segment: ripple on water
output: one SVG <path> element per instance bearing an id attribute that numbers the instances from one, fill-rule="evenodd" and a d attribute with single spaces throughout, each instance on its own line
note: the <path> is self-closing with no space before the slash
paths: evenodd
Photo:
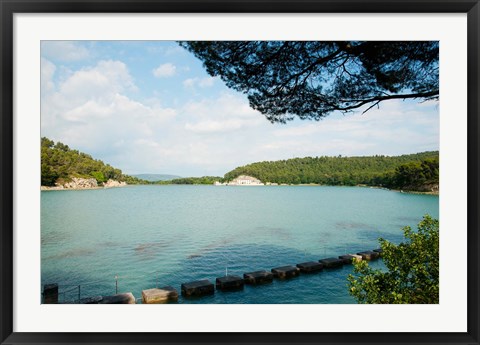
<path id="1" fill-rule="evenodd" d="M 82 296 L 112 294 L 115 290 L 115 275 L 119 275 L 118 284 L 119 292 L 131 292 L 138 298 L 144 288 L 171 285 L 180 290 L 180 283 L 206 278 L 214 282 L 215 278 L 228 274 L 241 275 L 246 272 L 316 260 L 353 251 L 372 249 L 378 245 L 377 237 L 402 240 L 401 226 L 417 224 L 425 212 L 438 218 L 438 197 L 415 195 L 398 197 L 398 193 L 361 188 L 309 187 L 267 188 L 220 188 L 211 186 L 133 186 L 123 189 L 76 192 L 54 192 L 41 194 L 42 224 L 42 284 L 55 283 L 87 284 L 82 288 Z M 217 293 L 207 298 L 188 300 L 180 299 L 179 303 L 353 303 L 344 284 L 352 267 L 344 268 L 296 278 L 288 281 L 275 281 L 267 286 L 245 287 L 244 291 L 233 293 Z M 62 217 L 55 216 L 59 209 L 63 210 Z M 69 212 L 74 204 L 76 212 Z"/>

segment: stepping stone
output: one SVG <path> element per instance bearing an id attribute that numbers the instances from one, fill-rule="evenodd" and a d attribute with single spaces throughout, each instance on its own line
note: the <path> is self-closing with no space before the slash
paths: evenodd
<path id="1" fill-rule="evenodd" d="M 102 299 L 97 303 L 100 304 L 136 304 L 136 302 L 135 298 L 132 293 L 128 292 L 130 293 L 124 293 L 118 294 L 111 296 L 102 296 Z"/>
<path id="2" fill-rule="evenodd" d="M 244 281 L 241 277 L 233 275 L 228 276 L 216 278 L 216 289 L 219 290 L 225 291 L 240 290 L 244 288 Z"/>
<path id="3" fill-rule="evenodd" d="M 46 304 L 54 304 L 58 303 L 58 284 L 46 284 L 45 286 L 44 284 L 43 297 L 43 303 Z"/>
<path id="4" fill-rule="evenodd" d="M 353 262 L 353 260 L 361 261 L 362 260 L 362 256 L 357 254 L 345 254 L 347 255 L 343 255 L 339 256 L 339 259 L 342 259 L 345 265 L 346 264 L 352 264 Z"/>
<path id="5" fill-rule="evenodd" d="M 166 286 L 161 288 L 155 288 L 144 290 L 142 292 L 142 304 L 157 304 L 170 302 L 174 302 L 178 301 L 178 293 L 176 289 L 170 286 Z"/>
<path id="6" fill-rule="evenodd" d="M 182 284 L 181 287 L 181 291 L 182 295 L 186 297 L 195 296 L 199 296 L 210 295 L 214 294 L 214 285 L 207 279 L 203 280 L 201 280 Z"/>
<path id="7" fill-rule="evenodd" d="M 361 255 L 363 260 L 372 260 L 376 259 L 381 255 L 377 252 L 371 251 L 362 251 L 364 252 L 360 252 L 356 254 Z"/>
<path id="8" fill-rule="evenodd" d="M 273 274 L 267 271 L 263 270 L 262 271 L 258 271 L 246 273 L 243 275 L 245 283 L 255 285 L 260 284 L 271 283 L 273 280 Z"/>
<path id="9" fill-rule="evenodd" d="M 344 263 L 345 262 L 341 259 L 331 257 L 333 258 L 328 258 L 320 260 L 318 261 L 323 264 L 325 268 L 333 268 L 342 266 Z"/>
<path id="10" fill-rule="evenodd" d="M 298 276 L 300 272 L 299 268 L 298 268 L 294 266 L 281 266 L 283 267 L 279 267 L 271 269 L 271 271 L 276 278 L 283 279 L 290 278 Z"/>
<path id="11" fill-rule="evenodd" d="M 79 304 L 99 304 L 100 302 L 103 298 L 102 296 L 94 296 L 96 297 L 92 297 L 82 298 L 79 302 Z"/>
<path id="12" fill-rule="evenodd" d="M 300 270 L 303 273 L 312 273 L 317 272 L 323 270 L 323 264 L 320 264 L 322 263 L 311 261 L 313 262 L 308 262 L 300 263 L 296 265 Z"/>

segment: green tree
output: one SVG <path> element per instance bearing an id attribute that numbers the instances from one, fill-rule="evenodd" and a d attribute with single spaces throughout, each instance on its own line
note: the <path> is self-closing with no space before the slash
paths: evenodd
<path id="1" fill-rule="evenodd" d="M 208 73 L 212 76 L 220 76 L 227 86 L 237 91 L 247 94 L 251 107 L 261 112 L 270 121 L 283 123 L 297 116 L 303 119 L 319 120 L 334 111 L 347 112 L 366 106 L 366 111 L 384 101 L 394 99 L 439 99 L 439 45 L 436 41 L 306 41 L 191 41 L 179 43 L 202 61 Z"/>
<path id="2" fill-rule="evenodd" d="M 350 294 L 360 303 L 379 304 L 439 304 L 439 221 L 426 215 L 418 225 L 418 231 L 414 232 L 409 226 L 403 228 L 406 241 L 397 245 L 380 238 L 383 260 L 388 271 L 384 271 L 371 268 L 366 261 L 355 261 L 354 266 L 354 274 L 348 277 Z"/>
<path id="3" fill-rule="evenodd" d="M 179 178 L 166 181 L 158 181 L 155 183 L 160 184 L 187 184 L 185 185 L 202 184 L 210 185 L 212 184 L 216 181 L 221 181 L 222 179 L 221 177 L 211 176 L 204 176 L 202 177 L 193 177 Z"/>
<path id="4" fill-rule="evenodd" d="M 146 181 L 122 174 L 121 170 L 113 167 L 99 160 L 95 160 L 89 155 L 69 148 L 69 146 L 60 142 L 55 142 L 45 137 L 41 137 L 41 186 L 54 186 L 58 180 L 64 181 L 76 177 L 89 178 L 94 177 L 100 183 L 105 182 L 109 179 L 121 181 L 125 181 L 129 184 L 149 183 Z"/>
<path id="5" fill-rule="evenodd" d="M 296 184 L 301 183 L 314 183 L 332 185 L 363 185 L 384 186 L 390 188 L 418 191 L 430 191 L 431 185 L 438 184 L 438 151 L 437 151 L 389 157 L 381 156 L 343 157 L 313 157 L 297 158 L 285 160 L 256 162 L 236 168 L 225 174 L 224 180 L 229 181 L 240 175 L 247 175 L 255 177 L 265 182 Z M 404 172 L 405 168 L 399 169 L 402 165 L 413 164 L 416 169 L 408 170 L 409 174 L 401 175 L 399 171 Z M 415 179 L 415 184 L 411 182 L 417 174 L 423 174 L 424 180 Z"/>
<path id="6" fill-rule="evenodd" d="M 98 183 L 102 183 L 107 181 L 107 180 L 104 175 L 101 171 L 94 171 L 89 174 L 96 179 Z"/>
<path id="7" fill-rule="evenodd" d="M 432 158 L 429 158 L 422 161 L 414 161 L 397 166 L 393 174 L 384 177 L 383 185 L 390 188 L 423 191 L 428 191 L 431 185 L 438 185 L 439 181 L 439 160 L 437 156 Z"/>
<path id="8" fill-rule="evenodd" d="M 41 185 L 44 186 L 54 186 L 57 179 L 58 179 L 59 175 L 47 164 L 42 162 L 41 167 Z"/>
<path id="9" fill-rule="evenodd" d="M 44 148 L 50 148 L 54 146 L 54 141 L 51 140 L 45 137 L 42 137 L 41 140 L 41 147 Z"/>

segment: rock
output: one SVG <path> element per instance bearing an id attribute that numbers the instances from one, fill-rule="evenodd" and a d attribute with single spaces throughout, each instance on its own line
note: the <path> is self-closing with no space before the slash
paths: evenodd
<path id="1" fill-rule="evenodd" d="M 97 180 L 94 178 L 84 179 L 86 178 L 79 178 L 73 177 L 70 182 L 65 183 L 62 188 L 69 189 L 85 189 L 98 188 Z"/>
<path id="2" fill-rule="evenodd" d="M 166 286 L 161 288 L 155 288 L 144 290 L 142 292 L 142 304 L 155 304 L 171 302 L 178 301 L 178 293 L 176 289 L 170 286 Z"/>
<path id="3" fill-rule="evenodd" d="M 325 268 L 331 268 L 343 266 L 344 262 L 342 259 L 336 258 L 326 258 L 318 261 L 323 264 Z"/>
<path id="4" fill-rule="evenodd" d="M 73 177 L 70 181 L 62 184 L 61 182 L 56 184 L 54 187 L 41 186 L 41 190 L 59 190 L 72 189 L 76 190 L 87 189 L 95 189 L 100 188 L 95 178 L 83 178 Z M 115 180 L 109 179 L 108 181 L 102 184 L 104 188 L 119 187 L 127 186 L 127 182 L 120 182 Z"/>
<path id="5" fill-rule="evenodd" d="M 43 301 L 44 304 L 54 304 L 58 303 L 58 284 L 46 284 L 48 285 L 44 285 L 43 296 L 44 300 Z"/>
<path id="6" fill-rule="evenodd" d="M 360 252 L 356 254 L 361 255 L 363 260 L 373 260 L 379 258 L 380 254 L 380 253 L 373 251 L 362 251 L 364 252 Z"/>
<path id="7" fill-rule="evenodd" d="M 106 188 L 117 187 L 122 187 L 127 185 L 127 183 L 125 182 L 120 182 L 115 180 L 109 179 L 108 181 L 104 183 L 104 187 Z"/>
<path id="8" fill-rule="evenodd" d="M 94 296 L 96 297 L 92 297 L 82 298 L 79 302 L 79 304 L 99 304 L 100 302 L 103 298 L 102 296 Z"/>
<path id="9" fill-rule="evenodd" d="M 322 264 L 318 262 L 303 262 L 305 263 L 300 263 L 296 265 L 300 270 L 303 273 L 310 273 L 317 272 L 323 270 L 323 264 Z"/>
<path id="10" fill-rule="evenodd" d="M 182 295 L 186 297 L 195 296 L 199 296 L 210 295 L 214 294 L 214 286 L 208 279 L 204 279 L 204 280 L 197 281 L 181 284 L 181 289 Z"/>
<path id="11" fill-rule="evenodd" d="M 344 264 L 352 264 L 353 262 L 353 260 L 361 261 L 362 260 L 362 256 L 357 254 L 345 254 L 347 255 L 343 255 L 339 256 L 339 259 L 342 259 L 344 262 Z"/>
<path id="12" fill-rule="evenodd" d="M 128 292 L 130 293 L 124 293 L 118 294 L 111 296 L 102 296 L 102 299 L 97 303 L 102 304 L 136 304 L 136 302 L 135 298 L 132 293 Z"/>
<path id="13" fill-rule="evenodd" d="M 79 301 L 80 304 L 136 304 L 136 302 L 135 298 L 132 293 L 128 292 L 130 293 L 123 293 L 110 296 L 97 296 L 84 298 Z"/>
<path id="14" fill-rule="evenodd" d="M 246 284 L 251 284 L 255 285 L 260 284 L 271 283 L 273 280 L 273 274 L 267 271 L 263 270 L 262 271 L 258 271 L 246 273 L 245 272 L 243 276 Z"/>
<path id="15" fill-rule="evenodd" d="M 227 291 L 240 290 L 244 288 L 244 281 L 241 277 L 234 275 L 230 275 L 228 276 L 216 278 L 216 289 L 218 290 Z"/>
<path id="16" fill-rule="evenodd" d="M 295 277 L 299 275 L 300 269 L 294 266 L 281 266 L 283 267 L 279 267 L 271 269 L 272 274 L 273 272 L 274 277 L 281 279 L 285 279 Z"/>

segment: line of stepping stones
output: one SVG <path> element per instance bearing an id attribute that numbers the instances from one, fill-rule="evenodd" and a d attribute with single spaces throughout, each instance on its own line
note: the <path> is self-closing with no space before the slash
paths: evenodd
<path id="1" fill-rule="evenodd" d="M 329 258 L 315 261 L 300 263 L 295 266 L 284 266 L 271 269 L 271 273 L 265 270 L 244 273 L 242 278 L 235 275 L 229 275 L 222 277 L 216 278 L 215 285 L 207 279 L 190 282 L 181 284 L 181 295 L 187 298 L 213 295 L 215 290 L 226 291 L 236 291 L 243 290 L 245 284 L 256 285 L 271 283 L 273 278 L 286 279 L 296 277 L 303 273 L 313 273 L 321 271 L 324 268 L 334 268 L 342 266 L 345 264 L 350 264 L 355 260 L 373 260 L 380 257 L 382 249 L 376 249 L 372 251 L 366 251 L 355 254 L 350 254 L 342 255 L 337 258 Z M 178 301 L 178 293 L 176 289 L 170 286 L 165 287 L 150 289 L 142 291 L 142 303 L 146 304 L 165 303 Z"/>
<path id="2" fill-rule="evenodd" d="M 229 275 L 222 277 L 216 278 L 215 285 L 207 279 L 185 283 L 181 284 L 181 294 L 186 298 L 204 296 L 214 294 L 215 290 L 226 291 L 234 291 L 243 290 L 245 284 L 256 285 L 271 283 L 274 277 L 278 279 L 286 279 L 296 277 L 302 273 L 306 274 L 318 272 L 326 268 L 334 268 L 353 263 L 354 260 L 373 260 L 381 257 L 382 249 L 375 249 L 372 251 L 365 251 L 354 254 L 350 254 L 342 255 L 337 258 L 333 257 L 309 262 L 300 263 L 295 266 L 284 266 L 271 269 L 271 273 L 265 270 L 244 273 L 242 278 L 235 275 Z M 178 301 L 179 293 L 173 286 L 165 286 L 165 287 L 142 290 L 142 303 L 147 304 L 169 303 Z M 128 292 L 109 296 L 102 296 L 90 297 L 81 299 L 78 303 L 83 304 L 135 304 L 136 300 L 132 293 Z M 48 289 L 56 292 L 58 300 L 58 284 L 52 284 L 53 287 Z M 44 286 L 44 295 L 46 292 L 46 287 L 51 285 Z"/>

